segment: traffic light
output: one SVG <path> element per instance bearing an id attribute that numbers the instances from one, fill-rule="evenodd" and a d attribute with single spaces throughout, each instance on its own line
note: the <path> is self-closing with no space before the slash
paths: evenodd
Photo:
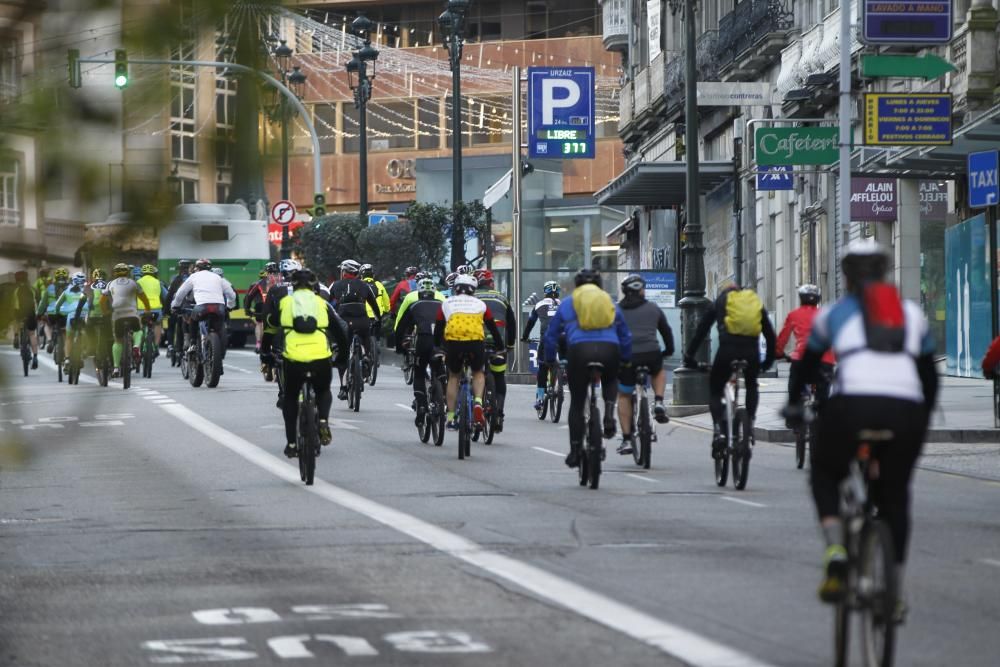
<path id="1" fill-rule="evenodd" d="M 117 49 L 115 52 L 115 62 L 114 85 L 119 89 L 123 89 L 129 84 L 127 55 L 125 49 Z"/>
<path id="2" fill-rule="evenodd" d="M 326 213 L 325 202 L 325 194 L 319 193 L 314 196 L 313 218 L 323 217 Z"/>

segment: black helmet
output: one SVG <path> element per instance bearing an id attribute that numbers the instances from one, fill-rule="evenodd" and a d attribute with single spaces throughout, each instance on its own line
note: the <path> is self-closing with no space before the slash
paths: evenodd
<path id="1" fill-rule="evenodd" d="M 309 268 L 299 268 L 301 269 L 294 270 L 291 275 L 291 281 L 294 288 L 307 287 L 311 287 L 316 281 L 315 275 Z"/>
<path id="2" fill-rule="evenodd" d="M 181 270 L 185 270 L 190 268 L 192 261 L 188 259 L 180 259 L 177 263 L 177 268 Z"/>
<path id="3" fill-rule="evenodd" d="M 850 289 L 862 286 L 866 282 L 882 280 L 888 267 L 888 257 L 886 249 L 871 239 L 859 240 L 854 241 L 849 244 L 842 260 L 842 268 Z"/>
<path id="4" fill-rule="evenodd" d="M 275 274 L 279 272 L 279 267 L 277 262 L 272 261 L 265 264 L 264 271 L 269 274 Z"/>
<path id="5" fill-rule="evenodd" d="M 373 265 L 366 263 L 361 265 L 359 270 L 361 278 L 373 278 L 374 274 Z"/>
<path id="6" fill-rule="evenodd" d="M 645 280 L 640 274 L 629 274 L 621 283 L 621 288 L 624 294 L 638 294 L 645 286 Z"/>
<path id="7" fill-rule="evenodd" d="M 599 287 L 602 287 L 602 279 L 600 273 L 593 269 L 589 269 L 585 268 L 580 270 L 576 275 L 574 279 L 575 286 L 578 287 L 585 284 L 593 284 Z"/>

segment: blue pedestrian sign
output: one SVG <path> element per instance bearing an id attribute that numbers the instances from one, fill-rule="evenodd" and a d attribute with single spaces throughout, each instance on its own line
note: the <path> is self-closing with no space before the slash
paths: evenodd
<path id="1" fill-rule="evenodd" d="M 399 216 L 395 214 L 383 213 L 368 213 L 368 221 L 370 226 L 385 223 L 394 222 L 398 222 Z"/>
<path id="2" fill-rule="evenodd" d="M 764 167 L 757 173 L 756 182 L 756 189 L 759 191 L 786 191 L 794 189 L 793 173 L 793 169 L 791 165 L 773 165 Z"/>
<path id="3" fill-rule="evenodd" d="M 595 157 L 595 68 L 589 67 L 542 68 L 530 67 L 528 71 L 528 138 L 529 158 L 574 159 Z"/>
<path id="4" fill-rule="evenodd" d="M 861 0 L 862 41 L 868 44 L 913 44 L 917 45 L 946 44 L 952 40 L 953 12 L 953 0 Z"/>
<path id="5" fill-rule="evenodd" d="M 1000 170 L 1000 152 L 994 150 L 968 154 L 969 207 L 974 208 L 981 208 L 1000 204 L 1000 179 L 997 174 Z"/>

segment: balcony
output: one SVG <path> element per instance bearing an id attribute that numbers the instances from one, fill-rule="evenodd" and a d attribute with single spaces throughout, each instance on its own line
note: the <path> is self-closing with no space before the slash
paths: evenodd
<path id="1" fill-rule="evenodd" d="M 628 0 L 602 0 L 603 28 L 603 43 L 606 50 L 624 52 L 628 50 Z"/>
<path id="2" fill-rule="evenodd" d="M 632 82 L 626 82 L 619 91 L 619 132 L 622 136 L 633 122 L 633 107 L 634 99 Z"/>
<path id="3" fill-rule="evenodd" d="M 779 0 L 743 0 L 736 5 L 735 9 L 720 20 L 716 50 L 716 55 L 723 80 L 728 81 L 756 80 L 770 65 L 776 62 L 783 48 L 787 45 L 788 35 L 793 26 L 793 13 Z"/>

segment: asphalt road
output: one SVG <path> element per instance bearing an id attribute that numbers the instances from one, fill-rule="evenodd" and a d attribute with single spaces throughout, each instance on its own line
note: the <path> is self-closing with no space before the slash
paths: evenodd
<path id="1" fill-rule="evenodd" d="M 397 369 L 385 368 L 356 415 L 335 403 L 334 441 L 318 461 L 317 484 L 310 489 L 299 482 L 297 465 L 280 455 L 284 444 L 274 388 L 261 380 L 252 354 L 231 350 L 219 389 L 193 389 L 160 359 L 151 380 L 136 380 L 132 390 L 58 384 L 49 361 L 28 379 L 10 376 L 20 360 L 4 349 L 0 362 L 10 384 L 0 389 L 0 438 L 23 438 L 34 457 L 0 473 L 0 665 L 92 666 L 196 663 L 426 665 L 824 665 L 832 663 L 832 614 L 815 597 L 821 549 L 804 472 L 795 470 L 791 448 L 758 444 L 746 492 L 715 487 L 706 432 L 673 423 L 660 429 L 650 472 L 611 451 L 599 492 L 582 488 L 561 461 L 568 445 L 566 429 L 534 418 L 531 387 L 510 387 L 506 429 L 490 447 L 474 443 L 471 459 L 458 462 L 453 434 L 441 449 L 418 443 L 409 407 L 411 394 Z M 905 577 L 912 615 L 901 631 L 898 665 L 996 665 L 1000 654 L 1000 481 L 921 469 L 915 480 L 913 555 Z"/>

